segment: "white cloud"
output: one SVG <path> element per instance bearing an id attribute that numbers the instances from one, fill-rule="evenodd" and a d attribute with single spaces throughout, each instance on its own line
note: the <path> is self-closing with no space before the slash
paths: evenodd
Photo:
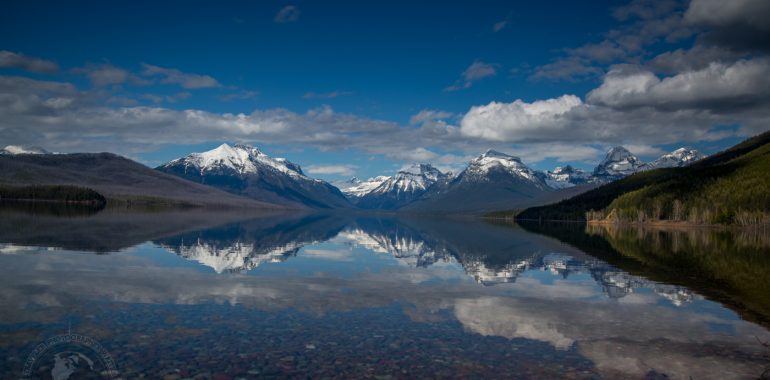
<path id="1" fill-rule="evenodd" d="M 593 61 L 604 62 L 602 63 L 610 62 L 624 56 L 625 52 L 622 48 L 615 43 L 607 40 L 597 43 L 590 43 L 577 48 L 567 49 L 567 52 L 572 56 L 585 58 Z"/>
<path id="2" fill-rule="evenodd" d="M 370 155 L 380 155 L 399 162 L 430 162 L 443 170 L 460 168 L 472 157 L 489 148 L 515 153 L 531 164 L 549 157 L 560 161 L 587 160 L 597 155 L 596 147 L 611 144 L 633 144 L 649 146 L 696 141 L 715 140 L 735 135 L 731 130 L 714 130 L 714 126 L 741 124 L 743 135 L 764 131 L 770 120 L 770 112 L 760 107 L 747 112 L 722 106 L 718 109 L 673 109 L 642 107 L 614 107 L 582 101 L 578 96 L 570 95 L 535 101 L 494 102 L 473 107 L 461 117 L 458 126 L 451 123 L 455 116 L 445 111 L 425 109 L 415 114 L 407 125 L 336 112 L 329 107 L 316 108 L 300 113 L 278 108 L 256 110 L 250 113 L 217 113 L 194 109 L 178 110 L 161 107 L 136 107 L 136 99 L 115 92 L 109 87 L 81 91 L 69 83 L 0 76 L 0 140 L 15 144 L 40 145 L 55 151 L 113 151 L 120 154 L 133 155 L 158 149 L 165 144 L 195 144 L 221 140 L 262 144 L 289 144 L 300 147 L 313 147 L 322 151 L 351 149 Z M 149 101 L 173 101 L 187 95 L 167 99 L 161 95 L 154 95 Z"/>
<path id="3" fill-rule="evenodd" d="M 410 117 L 410 125 L 416 125 L 421 124 L 427 122 L 436 121 L 451 118 L 454 114 L 445 111 L 425 109 Z"/>
<path id="4" fill-rule="evenodd" d="M 770 60 L 760 58 L 749 60 L 741 60 L 732 64 L 718 63 L 711 63 L 708 67 L 698 70 L 684 72 L 677 75 L 661 79 L 651 72 L 639 67 L 625 65 L 613 67 L 605 77 L 601 86 L 589 93 L 587 98 L 590 103 L 603 105 L 616 108 L 641 107 L 652 107 L 660 109 L 709 109 L 719 112 L 763 104 L 767 104 L 770 93 Z"/>
<path id="5" fill-rule="evenodd" d="M 446 88 L 445 91 L 455 91 L 460 89 L 469 88 L 477 81 L 485 78 L 495 76 L 497 72 L 497 67 L 500 65 L 494 64 L 486 63 L 476 59 L 462 74 L 462 79 L 457 81 L 452 85 Z"/>
<path id="6" fill-rule="evenodd" d="M 48 74 L 57 72 L 59 68 L 55 62 L 25 55 L 21 53 L 17 53 L 5 50 L 0 50 L 0 68 L 18 68 L 26 71 L 40 73 L 46 73 Z"/>
<path id="7" fill-rule="evenodd" d="M 356 170 L 358 167 L 354 165 L 348 165 L 344 164 L 342 165 L 311 165 L 306 167 L 306 171 L 311 174 L 319 175 L 339 175 L 348 177 L 354 175 Z"/>
<path id="8" fill-rule="evenodd" d="M 318 259 L 334 261 L 352 261 L 353 259 L 352 252 L 349 250 L 338 250 L 316 249 L 304 249 L 302 252 L 304 257 L 306 256 Z"/>
<path id="9" fill-rule="evenodd" d="M 461 131 L 463 135 L 498 141 L 509 141 L 524 140 L 535 135 L 540 136 L 550 133 L 556 134 L 570 126 L 570 120 L 567 115 L 572 109 L 583 106 L 579 97 L 572 95 L 564 95 L 558 98 L 538 101 L 530 103 L 519 100 L 509 103 L 492 102 L 486 105 L 472 107 L 461 120 Z"/>
<path id="10" fill-rule="evenodd" d="M 761 30 L 770 31 L 770 23 L 768 23 L 768 16 L 770 16 L 770 3 L 765 0 L 733 0 L 729 1 L 715 0 L 692 0 L 685 14 L 685 21 L 692 24 L 724 27 L 733 26 L 737 24 L 744 24 L 749 25 Z"/>
<path id="11" fill-rule="evenodd" d="M 592 146 L 579 143 L 530 143 L 526 144 L 521 144 L 507 150 L 511 154 L 520 157 L 526 163 L 538 162 L 548 158 L 553 158 L 561 162 L 574 162 L 579 161 L 583 162 L 587 161 L 593 163 L 604 152 Z"/>
<path id="12" fill-rule="evenodd" d="M 643 144 L 626 144 L 623 146 L 633 154 L 637 156 L 652 156 L 656 157 L 664 154 L 669 153 L 657 147 L 652 146 Z M 608 151 L 610 147 L 606 147 L 608 148 L 604 151 Z"/>
<path id="13" fill-rule="evenodd" d="M 553 62 L 537 67 L 534 72 L 529 78 L 533 80 L 558 80 L 573 81 L 589 77 L 597 76 L 604 72 L 602 69 L 591 62 L 574 56 L 567 57 L 558 59 Z"/>
<path id="14" fill-rule="evenodd" d="M 122 84 L 129 80 L 130 74 L 127 70 L 108 64 L 102 64 L 100 65 L 94 65 L 78 70 L 79 71 L 84 72 L 94 86 L 101 87 L 105 86 Z"/>
<path id="15" fill-rule="evenodd" d="M 720 62 L 732 62 L 740 58 L 741 54 L 728 49 L 715 46 L 709 46 L 697 45 L 690 49 L 678 49 L 661 53 L 648 62 L 646 65 L 656 71 L 668 74 L 675 74 L 687 71 L 699 70 L 708 67 L 711 63 Z"/>
<path id="16" fill-rule="evenodd" d="M 660 18 L 675 11 L 682 6 L 682 2 L 675 0 L 632 0 L 631 2 L 615 9 L 612 15 L 617 19 L 623 21 L 633 18 L 636 18 L 644 20 Z"/>
<path id="17" fill-rule="evenodd" d="M 193 95 L 189 92 L 179 92 L 175 94 L 171 95 L 167 95 L 147 94 L 142 95 L 142 98 L 146 99 L 156 104 L 162 103 L 163 102 L 174 103 L 178 101 L 190 98 Z"/>
<path id="18" fill-rule="evenodd" d="M 171 68 L 165 68 L 144 63 L 142 65 L 143 68 L 142 75 L 149 77 L 154 77 L 158 76 L 161 78 L 160 82 L 166 84 L 175 84 L 187 89 L 221 87 L 221 84 L 217 80 L 210 76 L 197 74 L 185 73 L 177 69 Z"/>
<path id="19" fill-rule="evenodd" d="M 298 20 L 300 13 L 299 9 L 293 5 L 287 5 L 280 10 L 275 16 L 274 21 L 278 23 L 286 23 L 295 22 Z"/>

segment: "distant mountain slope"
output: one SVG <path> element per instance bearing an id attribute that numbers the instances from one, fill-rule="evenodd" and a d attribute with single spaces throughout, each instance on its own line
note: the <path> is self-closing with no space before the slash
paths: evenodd
<path id="1" fill-rule="evenodd" d="M 10 155 L 31 154 L 51 154 L 46 150 L 39 147 L 28 147 L 13 145 L 9 145 L 4 148 L 0 150 L 0 155 Z"/>
<path id="2" fill-rule="evenodd" d="M 263 201 L 298 207 L 323 208 L 321 209 L 351 207 L 350 203 L 338 189 L 324 181 L 307 177 L 302 171 L 300 166 L 281 158 L 272 158 L 252 146 L 224 144 L 208 152 L 194 153 L 155 168 L 159 171 L 177 176 L 191 181 L 213 186 L 228 192 Z"/>
<path id="3" fill-rule="evenodd" d="M 290 219 L 279 214 L 274 218 L 264 218 L 242 221 L 205 230 L 187 233 L 153 242 L 188 260 L 196 261 L 211 268 L 218 273 L 244 273 L 265 263 L 280 262 L 295 256 L 303 246 L 325 241 L 337 235 L 347 223 L 346 219 L 337 215 L 320 214 L 290 215 Z"/>
<path id="4" fill-rule="evenodd" d="M 343 194 L 354 203 L 360 198 L 364 196 L 376 188 L 391 177 L 387 176 L 377 176 L 363 181 L 354 176 L 348 180 L 334 184 L 343 192 Z"/>
<path id="5" fill-rule="evenodd" d="M 623 178 L 641 171 L 663 168 L 687 166 L 706 157 L 695 149 L 683 147 L 663 155 L 651 162 L 645 163 L 640 160 L 624 147 L 617 146 L 610 149 L 601 163 L 597 165 L 590 177 L 586 181 L 591 182 L 605 183 Z"/>
<path id="6" fill-rule="evenodd" d="M 593 210 L 592 218 L 603 219 L 608 217 L 615 220 L 644 222 L 658 220 L 684 221 L 700 224 L 722 223 L 727 224 L 745 224 L 770 223 L 770 175 L 770 132 L 765 132 L 734 147 L 685 167 L 667 168 L 641 172 L 553 205 L 531 208 L 519 213 L 518 219 L 586 220 L 586 212 Z"/>
<path id="7" fill-rule="evenodd" d="M 663 155 L 654 161 L 641 166 L 640 170 L 649 170 L 661 168 L 678 167 L 686 166 L 705 158 L 705 156 L 696 150 L 689 148 L 680 148 L 672 152 Z"/>
<path id="8" fill-rule="evenodd" d="M 594 170 L 593 177 L 607 181 L 615 180 L 635 173 L 640 170 L 643 164 L 640 160 L 624 147 L 617 146 L 610 149 L 603 160 Z"/>
<path id="9" fill-rule="evenodd" d="M 206 186 L 198 184 L 156 171 L 126 158 L 108 153 L 77 153 L 52 155 L 36 154 L 0 155 L 0 185 L 68 185 L 86 187 L 94 190 L 105 196 L 110 201 L 127 201 L 146 203 L 168 203 L 192 205 L 215 205 L 239 207 L 277 208 L 278 206 L 237 196 Z"/>
<path id="10" fill-rule="evenodd" d="M 592 178 L 591 174 L 579 169 L 574 168 L 569 165 L 562 167 L 557 167 L 552 171 L 546 171 L 543 173 L 546 184 L 550 187 L 556 189 L 561 189 L 575 186 L 591 182 Z"/>
<path id="11" fill-rule="evenodd" d="M 506 205 L 529 204 L 534 200 L 552 191 L 541 176 L 521 162 L 519 158 L 501 153 L 493 150 L 489 150 L 470 162 L 467 168 L 451 181 L 447 183 L 438 183 L 430 188 L 420 199 L 404 207 L 403 210 L 413 212 L 480 212 L 498 209 Z"/>
<path id="12" fill-rule="evenodd" d="M 412 202 L 427 192 L 435 183 L 447 181 L 450 177 L 432 166 L 428 164 L 415 164 L 407 168 L 401 170 L 394 176 L 388 178 L 359 198 L 356 203 L 356 206 L 367 209 L 385 209 L 390 210 L 399 208 Z"/>

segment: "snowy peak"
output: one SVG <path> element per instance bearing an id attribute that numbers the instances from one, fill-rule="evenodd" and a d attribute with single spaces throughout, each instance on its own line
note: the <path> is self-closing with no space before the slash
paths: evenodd
<path id="1" fill-rule="evenodd" d="M 198 153 L 193 153 L 185 157 L 173 161 L 163 166 L 182 164 L 188 168 L 194 168 L 202 174 L 209 172 L 220 172 L 224 170 L 231 171 L 241 175 L 257 173 L 261 169 L 267 169 L 276 171 L 298 177 L 305 177 L 300 166 L 282 158 L 277 158 L 273 159 L 258 149 L 251 146 L 240 144 L 233 146 L 224 143 L 218 147 L 206 152 Z"/>
<path id="2" fill-rule="evenodd" d="M 322 180 L 310 178 L 304 174 L 300 166 L 283 158 L 272 158 L 255 147 L 241 144 L 235 145 L 222 144 L 214 149 L 200 153 L 194 153 L 159 166 L 157 170 L 196 182 L 219 188 L 232 193 L 272 203 L 313 208 L 343 208 L 350 207 L 350 203 L 338 189 Z"/>
<path id="3" fill-rule="evenodd" d="M 463 176 L 466 180 L 471 179 L 476 180 L 486 178 L 492 169 L 502 170 L 512 175 L 517 176 L 536 183 L 542 182 L 533 170 L 528 167 L 517 157 L 506 154 L 490 149 L 471 161 L 463 173 Z"/>
<path id="4" fill-rule="evenodd" d="M 51 152 L 39 147 L 27 147 L 15 145 L 9 145 L 4 148 L 0 150 L 0 155 L 12 155 L 31 154 L 35 154 L 39 155 L 44 154 L 51 154 Z"/>
<path id="5" fill-rule="evenodd" d="M 576 169 L 569 165 L 562 167 L 557 167 L 552 171 L 547 171 L 544 173 L 546 182 L 549 187 L 556 189 L 561 189 L 571 187 L 589 182 L 591 178 L 591 174 L 579 169 Z"/>
<path id="6" fill-rule="evenodd" d="M 362 181 L 356 177 L 354 177 L 338 185 L 342 192 L 347 196 L 353 198 L 359 198 L 364 196 L 379 186 L 390 178 L 389 176 L 376 176 L 378 177 L 370 178 L 366 181 Z"/>
<path id="7" fill-rule="evenodd" d="M 594 175 L 598 177 L 620 177 L 630 175 L 638 171 L 643 167 L 643 163 L 627 149 L 621 146 L 617 146 L 610 149 L 607 153 L 604 159 L 594 170 Z"/>
<path id="8" fill-rule="evenodd" d="M 401 169 L 392 177 L 377 177 L 345 191 L 350 198 L 353 190 L 360 190 L 359 196 L 353 197 L 358 207 L 369 209 L 397 209 L 417 199 L 424 194 L 437 182 L 446 183 L 450 177 L 429 164 L 416 163 Z"/>
<path id="9" fill-rule="evenodd" d="M 446 176 L 446 175 L 436 168 L 429 164 L 418 164 L 416 163 L 400 170 L 395 177 L 408 178 L 415 181 L 427 182 L 427 183 L 431 184 Z"/>
<path id="10" fill-rule="evenodd" d="M 647 164 L 641 170 L 648 170 L 660 168 L 679 167 L 686 166 L 691 164 L 706 157 L 705 155 L 694 149 L 690 148 L 682 147 L 670 153 L 663 155 L 654 161 Z"/>
<path id="11" fill-rule="evenodd" d="M 432 185 L 447 176 L 429 164 L 415 164 L 402 169 L 394 176 L 389 178 L 372 191 L 374 193 L 386 193 L 390 192 L 405 193 L 414 193 L 426 191 Z"/>
<path id="12" fill-rule="evenodd" d="M 423 175 L 435 177 L 436 176 L 440 176 L 443 174 L 437 169 L 429 164 L 416 163 L 409 166 L 401 169 L 398 174 L 407 175 Z"/>
<path id="13" fill-rule="evenodd" d="M 567 165 L 563 167 L 556 167 L 553 171 L 549 172 L 556 175 L 565 175 L 574 174 L 577 170 L 572 167 L 573 166 Z"/>
<path id="14" fill-rule="evenodd" d="M 278 263 L 296 255 L 299 250 L 304 244 L 297 242 L 291 242 L 283 246 L 267 247 L 262 247 L 252 243 L 236 241 L 228 245 L 222 246 L 199 239 L 191 244 L 181 244 L 177 246 L 161 245 L 188 260 L 195 261 L 214 270 L 217 274 L 226 273 L 241 273 L 249 271 L 265 263 Z"/>

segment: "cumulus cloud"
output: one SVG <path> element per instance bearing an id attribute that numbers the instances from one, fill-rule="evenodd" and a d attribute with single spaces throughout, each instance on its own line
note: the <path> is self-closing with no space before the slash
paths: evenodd
<path id="1" fill-rule="evenodd" d="M 660 41 L 675 42 L 691 36 L 693 32 L 692 28 L 683 21 L 683 16 L 686 5 L 684 1 L 674 0 L 655 1 L 651 0 L 634 0 L 626 5 L 616 8 L 612 15 L 622 23 L 615 28 L 608 31 L 601 41 L 588 43 L 578 47 L 563 49 L 565 54 L 548 63 L 538 66 L 530 77 L 534 80 L 575 81 L 590 79 L 600 76 L 605 72 L 606 65 L 619 63 L 638 62 L 646 53 L 645 48 Z"/>
<path id="2" fill-rule="evenodd" d="M 142 65 L 143 69 L 142 74 L 147 77 L 159 77 L 161 83 L 168 84 L 175 84 L 187 89 L 210 88 L 222 86 L 217 80 L 210 76 L 197 74 L 185 73 L 177 69 L 171 68 L 166 68 L 144 63 Z"/>
<path id="3" fill-rule="evenodd" d="M 743 135 L 764 131 L 770 120 L 770 111 L 760 105 L 767 96 L 767 59 L 755 59 L 715 65 L 664 78 L 639 65 L 614 66 L 599 88 L 590 93 L 585 102 L 573 94 L 533 101 L 494 102 L 470 107 L 455 126 L 457 115 L 441 110 L 424 109 L 411 117 L 407 125 L 337 112 L 328 107 L 316 108 L 300 113 L 278 108 L 256 110 L 250 113 L 218 113 L 195 109 L 179 110 L 161 107 L 138 107 L 134 98 L 112 93 L 110 87 L 82 91 L 69 83 L 0 76 L 0 139 L 18 144 L 42 145 L 56 151 L 113 151 L 123 154 L 151 151 L 165 144 L 194 144 L 221 140 L 309 146 L 325 151 L 351 149 L 400 161 L 431 162 L 445 168 L 459 169 L 469 158 L 490 147 L 518 154 L 529 164 L 550 157 L 561 161 L 588 160 L 602 153 L 596 149 L 609 144 L 635 144 L 644 146 L 719 139 L 735 135 L 735 131 L 713 128 L 719 125 L 741 124 Z M 186 91 L 173 95 L 146 94 L 145 99 L 156 104 L 177 101 L 190 95 Z M 111 76 L 105 75 L 100 84 L 119 82 Z M 483 73 L 468 74 L 468 79 L 484 78 Z"/>
<path id="4" fill-rule="evenodd" d="M 624 65 L 612 68 L 599 87 L 590 92 L 587 98 L 589 102 L 616 108 L 650 107 L 668 110 L 703 109 L 718 112 L 733 111 L 737 109 L 754 107 L 758 105 L 767 105 L 767 98 L 770 93 L 770 59 L 741 60 L 732 64 L 712 63 L 703 69 L 685 72 L 661 79 L 651 72 L 640 67 Z"/>
<path id="5" fill-rule="evenodd" d="M 425 109 L 410 117 L 410 124 L 415 125 L 422 124 L 422 123 L 447 119 L 453 116 L 451 112 L 436 110 Z"/>
<path id="6" fill-rule="evenodd" d="M 279 10 L 274 19 L 275 23 L 288 23 L 295 22 L 298 20 L 300 13 L 299 9 L 293 5 L 288 5 Z"/>
<path id="7" fill-rule="evenodd" d="M 664 52 L 656 56 L 645 65 L 658 73 L 671 74 L 675 74 L 686 71 L 698 70 L 708 67 L 711 63 L 718 62 L 732 62 L 740 58 L 741 54 L 731 50 L 715 46 L 709 46 L 697 45 L 689 49 L 678 49 L 671 51 Z"/>
<path id="8" fill-rule="evenodd" d="M 104 105 L 104 95 L 96 92 L 80 92 L 72 84 L 17 77 L 0 77 L 0 140 L 44 144 L 61 151 L 76 150 L 112 150 L 125 153 L 132 148 L 151 150 L 153 146 L 172 143 L 186 144 L 225 139 L 235 141 L 261 141 L 265 143 L 285 143 L 310 145 L 323 149 L 343 149 L 352 146 L 368 151 L 387 148 L 397 149 L 386 136 L 396 136 L 405 132 L 418 133 L 401 128 L 398 124 L 358 117 L 354 115 L 337 113 L 328 107 L 312 109 L 302 115 L 283 109 L 258 110 L 248 114 L 216 113 L 193 109 L 177 110 L 159 107 L 129 107 L 115 108 Z M 73 98 L 67 107 L 52 107 L 51 98 Z M 404 136 L 408 142 L 421 140 Z M 107 146 L 105 139 L 112 140 L 113 146 Z"/>
<path id="9" fill-rule="evenodd" d="M 424 147 L 416 147 L 418 148 L 399 150 L 390 150 L 382 152 L 387 158 L 395 160 L 409 162 L 405 166 L 409 166 L 414 163 L 429 163 L 433 165 L 443 172 L 452 171 L 461 171 L 473 157 L 473 155 L 443 154 Z"/>
<path id="10" fill-rule="evenodd" d="M 358 167 L 354 165 L 342 164 L 340 165 L 312 165 L 308 166 L 305 170 L 310 174 L 331 175 L 339 175 L 348 177 L 353 175 Z"/>
<path id="11" fill-rule="evenodd" d="M 627 4 L 616 8 L 613 12 L 613 16 L 618 20 L 625 21 L 632 18 L 647 19 L 653 19 L 662 17 L 673 12 L 682 6 L 683 2 L 676 0 L 633 0 Z"/>
<path id="12" fill-rule="evenodd" d="M 537 67 L 534 72 L 529 78 L 533 80 L 575 81 L 590 77 L 600 76 L 604 72 L 600 67 L 584 59 L 577 57 L 572 56 L 558 59 L 553 62 Z"/>
<path id="13" fill-rule="evenodd" d="M 764 60 L 742 61 L 732 65 L 712 65 L 707 69 L 661 80 L 651 72 L 637 66 L 617 66 L 606 76 L 602 85 L 590 93 L 586 103 L 574 95 L 564 95 L 560 97 L 530 102 L 519 100 L 510 103 L 494 102 L 471 108 L 461 119 L 459 131 L 462 136 L 486 140 L 492 143 L 534 144 L 564 144 L 582 148 L 587 155 L 590 144 L 634 144 L 647 146 L 695 141 L 713 141 L 736 135 L 734 131 L 716 128 L 720 125 L 742 125 L 739 135 L 750 135 L 765 131 L 770 120 L 770 111 L 766 105 L 768 82 Z M 530 158 L 537 160 L 545 155 L 524 149 Z M 553 157 L 570 156 L 569 149 Z"/>
<path id="14" fill-rule="evenodd" d="M 5 50 L 0 50 L 0 68 L 16 68 L 31 72 L 51 74 L 57 72 L 59 68 L 55 62 L 38 58 L 28 56 L 21 53 L 18 53 Z"/>
<path id="15" fill-rule="evenodd" d="M 625 51 L 615 43 L 606 40 L 599 43 L 590 43 L 577 48 L 570 49 L 566 49 L 569 54 L 575 57 L 580 57 L 599 62 L 610 62 L 625 55 Z"/>
<path id="16" fill-rule="evenodd" d="M 304 249 L 302 252 L 303 256 L 311 257 L 316 259 L 336 261 L 354 261 L 353 252 L 350 250 L 338 250 L 316 249 Z"/>
<path id="17" fill-rule="evenodd" d="M 566 115 L 571 110 L 582 105 L 580 98 L 574 95 L 565 95 L 558 98 L 538 101 L 528 103 L 521 100 L 517 100 L 511 103 L 504 103 L 492 102 L 486 105 L 472 107 L 461 120 L 461 132 L 467 136 L 484 138 L 490 140 L 506 141 L 519 139 L 524 140 L 529 136 L 558 132 L 569 125 L 569 120 Z"/>
<path id="18" fill-rule="evenodd" d="M 766 51 L 770 50 L 770 2 L 763 0 L 734 0 L 730 1 L 710 0 L 692 0 L 683 20 L 688 24 L 706 29 L 704 37 L 708 42 L 718 44 L 736 50 L 759 50 Z"/>
<path id="19" fill-rule="evenodd" d="M 489 77 L 497 75 L 497 67 L 500 65 L 487 63 L 476 59 L 462 74 L 462 78 L 444 90 L 449 91 L 454 91 L 466 88 L 470 88 L 474 82 Z"/>
<path id="20" fill-rule="evenodd" d="M 172 95 L 170 95 L 145 94 L 141 97 L 152 102 L 158 104 L 163 102 L 174 103 L 178 101 L 190 98 L 193 95 L 189 92 L 179 92 Z"/>
<path id="21" fill-rule="evenodd" d="M 520 144 L 507 150 L 512 154 L 524 158 L 528 162 L 538 162 L 548 158 L 552 158 L 562 162 L 573 162 L 580 161 L 595 164 L 595 159 L 605 152 L 593 146 L 577 143 L 578 144 L 563 143 L 534 143 Z"/>
<path id="22" fill-rule="evenodd" d="M 122 84 L 128 81 L 131 75 L 127 70 L 108 64 L 102 64 L 98 65 L 90 65 L 84 68 L 75 70 L 77 72 L 84 73 L 89 79 L 93 85 L 99 87 Z"/>

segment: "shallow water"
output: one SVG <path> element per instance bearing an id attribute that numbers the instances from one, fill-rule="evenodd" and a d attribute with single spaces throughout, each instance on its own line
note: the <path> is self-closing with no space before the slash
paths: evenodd
<path id="1" fill-rule="evenodd" d="M 123 378 L 455 378 L 748 378 L 758 378 L 769 366 L 768 350 L 760 343 L 770 341 L 767 327 L 770 262 L 766 242 L 758 235 L 711 231 L 689 232 L 596 230 L 580 225 L 495 225 L 474 220 L 328 215 L 275 215 L 256 218 L 247 215 L 191 212 L 134 214 L 105 211 L 92 215 L 66 216 L 15 211 L 0 213 L 0 352 L 2 377 L 65 378 L 99 378 L 98 372 Z M 49 344 L 39 356 L 29 357 L 41 343 L 55 336 L 90 338 L 105 350 L 99 354 L 91 345 L 68 338 L 64 344 Z"/>

